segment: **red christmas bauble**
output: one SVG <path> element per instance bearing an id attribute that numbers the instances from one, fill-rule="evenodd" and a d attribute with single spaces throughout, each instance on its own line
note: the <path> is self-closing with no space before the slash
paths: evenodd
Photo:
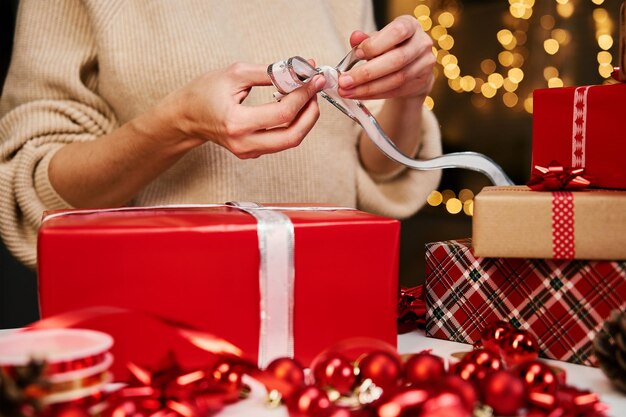
<path id="1" fill-rule="evenodd" d="M 429 390 L 424 387 L 402 387 L 394 392 L 384 395 L 380 400 L 376 402 L 374 415 L 378 417 L 402 417 L 419 416 L 422 410 L 422 405 L 430 396 Z"/>
<path id="2" fill-rule="evenodd" d="M 321 361 L 315 364 L 313 371 L 314 380 L 316 385 L 323 388 L 330 387 L 336 390 L 342 395 L 346 395 L 350 393 L 356 379 L 353 365 L 345 358 L 338 354 L 331 354 Z"/>
<path id="3" fill-rule="evenodd" d="M 325 417 L 354 417 L 349 409 L 342 407 L 331 405 L 331 406 L 327 411 L 325 414 Z"/>
<path id="4" fill-rule="evenodd" d="M 291 358 L 284 357 L 282 358 L 278 358 L 274 360 L 266 367 L 266 371 L 274 377 L 288 384 L 293 387 L 299 387 L 304 385 L 305 379 L 304 371 L 302 365 L 297 361 Z"/>
<path id="5" fill-rule="evenodd" d="M 503 360 L 508 367 L 513 367 L 524 362 L 532 361 L 537 359 L 539 355 L 539 345 L 537 340 L 530 332 L 519 329 L 515 329 L 508 334 L 502 341 L 500 345 L 500 354 Z"/>
<path id="6" fill-rule="evenodd" d="M 359 371 L 359 380 L 371 379 L 374 384 L 384 390 L 399 386 L 402 373 L 402 365 L 397 357 L 387 352 L 381 351 L 376 351 L 368 354 L 358 360 L 357 364 Z"/>
<path id="7" fill-rule="evenodd" d="M 214 365 L 211 371 L 211 376 L 217 381 L 224 383 L 233 387 L 240 387 L 243 385 L 242 380 L 242 370 L 238 366 L 234 365 L 227 360 L 218 360 Z"/>
<path id="8" fill-rule="evenodd" d="M 444 389 L 436 392 L 432 392 L 430 398 L 426 400 L 422 406 L 420 417 L 472 417 L 472 411 L 468 410 L 464 402 L 464 401 L 458 393 L 448 389 Z"/>
<path id="9" fill-rule="evenodd" d="M 325 416 L 331 409 L 331 403 L 325 392 L 317 386 L 312 385 L 303 387 L 296 391 L 286 402 L 287 407 L 291 417 L 310 417 Z"/>
<path id="10" fill-rule="evenodd" d="M 456 375 L 447 375 L 443 380 L 443 386 L 457 393 L 461 398 L 465 407 L 469 412 L 473 411 L 478 400 L 476 390 L 473 385 L 469 382 Z"/>
<path id="11" fill-rule="evenodd" d="M 494 414 L 501 416 L 515 416 L 521 408 L 525 406 L 526 398 L 525 386 L 521 379 L 510 371 L 502 370 L 498 370 L 486 376 L 481 385 L 482 391 L 483 403 L 494 409 Z"/>
<path id="12" fill-rule="evenodd" d="M 530 397 L 534 393 L 555 395 L 559 385 L 555 372 L 545 363 L 537 361 L 530 361 L 519 365 L 514 371 L 521 379 L 525 385 L 527 391 Z"/>
<path id="13" fill-rule="evenodd" d="M 471 413 L 466 408 L 460 395 L 450 389 L 437 385 L 422 385 L 416 386 L 402 387 L 388 395 L 385 396 L 375 404 L 375 416 L 382 417 L 471 417 Z"/>
<path id="14" fill-rule="evenodd" d="M 467 381 L 473 382 L 477 382 L 485 378 L 490 373 L 502 369 L 502 363 L 499 357 L 496 353 L 482 349 L 478 349 L 467 353 L 463 359 L 454 366 L 453 373 L 458 376 Z"/>
<path id="15" fill-rule="evenodd" d="M 499 320 L 494 323 L 486 327 L 481 333 L 481 339 L 482 345 L 484 349 L 499 353 L 500 345 L 502 341 L 514 328 L 507 322 L 502 320 Z"/>
<path id="16" fill-rule="evenodd" d="M 50 416 L 61 417 L 89 417 L 92 415 L 87 411 L 87 407 L 83 408 L 79 406 L 75 405 L 68 405 L 62 406 L 57 408 L 54 412 L 51 412 Z"/>
<path id="17" fill-rule="evenodd" d="M 414 383 L 431 382 L 442 378 L 446 373 L 444 360 L 440 357 L 427 352 L 422 352 L 413 355 L 408 359 L 404 366 L 405 381 L 409 383 Z"/>

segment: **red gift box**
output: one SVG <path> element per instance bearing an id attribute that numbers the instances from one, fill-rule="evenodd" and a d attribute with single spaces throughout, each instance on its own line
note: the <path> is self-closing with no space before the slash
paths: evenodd
<path id="1" fill-rule="evenodd" d="M 498 320 L 508 321 L 516 327 L 528 330 L 538 337 L 542 357 L 595 366 L 596 360 L 593 354 L 592 340 L 613 309 L 626 310 L 626 262 L 504 258 L 484 258 L 473 256 L 470 239 L 431 243 L 426 245 L 426 271 L 425 294 L 427 310 L 426 317 L 426 332 L 428 336 L 472 344 L 480 340 L 480 333 L 484 327 Z"/>
<path id="2" fill-rule="evenodd" d="M 626 106 L 626 83 L 579 87 L 556 88 L 535 90 L 533 94 L 533 126 L 532 165 L 546 166 L 552 161 L 557 161 L 564 166 L 583 167 L 593 186 L 604 188 L 617 188 L 626 189 L 626 165 L 622 162 L 626 151 L 626 141 L 622 139 L 626 133 L 626 119 L 623 114 Z"/>
<path id="3" fill-rule="evenodd" d="M 285 213 L 293 226 L 293 264 L 295 273 L 292 297 L 288 297 L 289 289 L 275 286 L 275 275 L 259 281 L 267 264 L 278 261 L 271 243 L 267 248 L 260 244 L 261 233 L 254 215 L 233 207 L 208 207 L 149 208 L 93 211 L 77 211 L 48 215 L 40 228 L 38 246 L 38 269 L 41 315 L 45 317 L 92 306 L 107 305 L 144 312 L 210 332 L 240 347 L 249 358 L 258 358 L 262 320 L 288 320 L 277 315 L 267 317 L 277 305 L 287 308 L 290 302 L 293 306 L 291 334 L 296 358 L 306 365 L 321 351 L 342 339 L 354 337 L 376 338 L 396 346 L 396 315 L 399 221 L 352 210 L 281 208 L 280 212 L 264 210 L 264 213 Z M 106 324 L 116 337 L 114 349 L 117 374 L 128 359 L 154 363 L 171 345 L 169 332 L 150 339 L 149 348 L 139 348 L 128 340 L 147 340 L 150 328 L 124 321 Z M 268 298 L 262 297 L 261 290 L 269 292 Z M 266 340 L 270 348 L 275 340 Z"/>

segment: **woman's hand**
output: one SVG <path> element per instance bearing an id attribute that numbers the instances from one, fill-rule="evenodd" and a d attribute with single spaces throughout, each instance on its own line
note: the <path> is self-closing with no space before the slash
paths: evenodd
<path id="1" fill-rule="evenodd" d="M 180 90 L 167 97 L 164 102 L 169 109 L 173 109 L 174 122 L 184 137 L 194 140 L 211 141 L 224 147 L 241 159 L 254 158 L 264 154 L 278 152 L 299 145 L 319 118 L 319 110 L 316 93 L 324 86 L 325 81 L 322 76 L 316 76 L 310 82 L 282 98 L 280 102 L 275 102 L 254 106 L 241 104 L 253 87 L 272 85 L 265 66 L 245 63 L 235 63 L 227 68 L 210 72 L 194 80 Z"/>
<path id="2" fill-rule="evenodd" d="M 404 98 L 415 97 L 423 99 L 430 93 L 434 80 L 432 70 L 435 63 L 435 58 L 432 52 L 432 40 L 423 30 L 417 20 L 411 16 L 405 15 L 397 18 L 380 30 L 369 35 L 359 31 L 352 32 L 350 42 L 352 47 L 359 45 L 357 52 L 357 57 L 368 61 L 342 74 L 339 79 L 339 93 L 342 97 L 359 99 Z"/>

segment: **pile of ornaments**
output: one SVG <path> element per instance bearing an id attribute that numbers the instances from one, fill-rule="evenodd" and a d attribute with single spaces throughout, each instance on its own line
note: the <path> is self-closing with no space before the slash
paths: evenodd
<path id="1" fill-rule="evenodd" d="M 497 322 L 484 330 L 481 345 L 448 367 L 442 358 L 426 351 L 403 358 L 389 345 L 369 340 L 361 346 L 355 341 L 345 341 L 317 356 L 307 371 L 295 359 L 279 358 L 262 370 L 240 356 L 215 353 L 214 361 L 201 369 L 183 369 L 173 356 L 152 370 L 128 363 L 132 378 L 126 385 L 110 384 L 110 367 L 113 359 L 110 350 L 113 340 L 106 334 L 89 330 L 59 329 L 27 331 L 0 340 L 0 415 L 17 415 L 7 411 L 9 397 L 19 415 L 67 417 L 204 417 L 218 414 L 224 407 L 245 397 L 248 389 L 243 382 L 243 375 L 249 375 L 266 386 L 268 393 L 268 403 L 276 406 L 284 404 L 292 417 L 462 417 L 482 416 L 575 417 L 605 417 L 606 407 L 593 392 L 579 390 L 566 384 L 565 375 L 538 360 L 538 342 L 529 332 L 515 329 L 505 322 Z M 28 378 L 28 384 L 20 384 L 20 372 L 28 368 L 39 355 L 46 361 L 41 378 Z M 16 382 L 17 391 L 1 381 Z"/>
<path id="2" fill-rule="evenodd" d="M 292 417 L 314 416 L 319 417 L 425 417 L 518 416 L 547 417 L 605 417 L 607 408 L 595 394 L 566 385 L 564 372 L 557 370 L 538 360 L 539 346 L 533 335 L 526 331 L 515 329 L 506 322 L 500 321 L 483 330 L 481 344 L 448 367 L 442 358 L 426 351 L 412 355 L 404 360 L 392 350 L 377 350 L 364 354 L 353 362 L 339 349 L 327 351 L 314 360 L 309 374 L 294 359 L 282 358 L 274 361 L 264 370 L 270 401 L 285 403 Z"/>

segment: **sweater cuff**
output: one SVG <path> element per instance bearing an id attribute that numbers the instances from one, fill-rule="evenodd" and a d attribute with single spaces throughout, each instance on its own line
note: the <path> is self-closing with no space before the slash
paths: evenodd
<path id="1" fill-rule="evenodd" d="M 50 182 L 48 172 L 50 162 L 54 154 L 64 145 L 59 145 L 59 146 L 47 153 L 38 163 L 34 174 L 34 180 L 35 190 L 46 210 L 70 209 L 74 207 L 65 201 L 56 191 Z"/>

